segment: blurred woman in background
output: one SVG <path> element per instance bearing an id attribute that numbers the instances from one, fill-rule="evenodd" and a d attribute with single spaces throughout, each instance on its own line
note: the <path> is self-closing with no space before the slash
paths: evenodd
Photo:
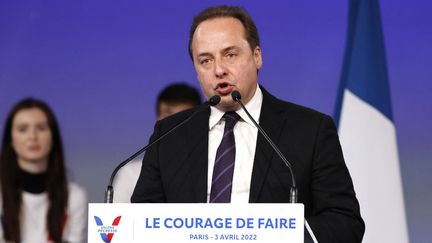
<path id="1" fill-rule="evenodd" d="M 5 124 L 0 155 L 0 212 L 1 218 L 0 241 L 15 242 L 84 242 L 87 218 L 87 202 L 84 190 L 74 183 L 69 181 L 66 177 L 62 142 L 58 124 L 52 111 L 47 104 L 39 100 L 28 98 L 19 102 L 13 107 L 8 116 Z"/>

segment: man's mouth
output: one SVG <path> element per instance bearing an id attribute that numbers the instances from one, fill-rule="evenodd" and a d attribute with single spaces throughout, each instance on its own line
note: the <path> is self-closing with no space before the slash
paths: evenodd
<path id="1" fill-rule="evenodd" d="M 219 83 L 216 88 L 215 91 L 220 95 L 226 95 L 230 94 L 233 90 L 235 86 L 230 84 L 226 82 L 222 82 L 224 83 Z"/>

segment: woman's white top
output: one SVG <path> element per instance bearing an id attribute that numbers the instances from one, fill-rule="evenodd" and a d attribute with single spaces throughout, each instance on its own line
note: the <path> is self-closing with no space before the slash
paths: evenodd
<path id="1" fill-rule="evenodd" d="M 47 192 L 39 193 L 36 194 L 23 191 L 22 196 L 21 216 L 20 221 L 21 233 L 20 237 L 22 243 L 45 243 L 49 242 L 48 239 L 47 214 L 48 210 L 48 196 Z M 85 190 L 73 182 L 68 182 L 69 196 L 68 204 L 66 212 L 67 214 L 62 236 L 64 242 L 73 243 L 80 243 L 85 242 L 87 225 L 87 199 Z M 3 227 L 0 227 L 0 242 L 4 242 L 3 233 Z M 0 194 L 0 212 L 2 216 L 2 199 Z"/>

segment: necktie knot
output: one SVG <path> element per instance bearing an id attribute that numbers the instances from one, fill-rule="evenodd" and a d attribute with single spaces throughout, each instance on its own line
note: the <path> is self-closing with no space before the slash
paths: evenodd
<path id="1" fill-rule="evenodd" d="M 225 128 L 228 128 L 233 129 L 235 125 L 240 119 L 241 118 L 236 112 L 232 111 L 228 112 L 227 111 L 224 115 L 225 121 Z"/>

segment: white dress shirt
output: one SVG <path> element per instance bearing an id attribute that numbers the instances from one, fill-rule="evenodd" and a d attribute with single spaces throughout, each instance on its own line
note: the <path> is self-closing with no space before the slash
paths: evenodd
<path id="1" fill-rule="evenodd" d="M 236 111 L 241 118 L 234 127 L 234 132 L 236 148 L 235 162 L 231 198 L 231 203 L 248 203 L 252 172 L 255 153 L 257 140 L 258 130 L 241 107 L 240 109 Z M 221 141 L 224 132 L 225 122 L 224 118 L 221 117 L 226 113 L 212 106 L 209 121 L 208 166 L 208 177 L 207 198 L 207 202 L 209 202 L 211 188 L 214 163 L 217 149 Z M 259 123 L 259 119 L 262 103 L 262 92 L 257 84 L 256 92 L 252 98 L 245 106 L 253 118 Z"/>

